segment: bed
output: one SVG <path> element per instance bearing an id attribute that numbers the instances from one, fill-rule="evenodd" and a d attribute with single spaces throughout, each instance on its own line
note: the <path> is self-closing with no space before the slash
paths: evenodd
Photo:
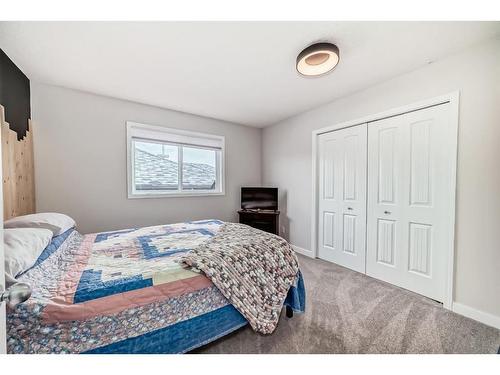
<path id="1" fill-rule="evenodd" d="M 185 353 L 224 336 L 250 323 L 256 331 L 262 314 L 247 306 L 250 293 L 237 291 L 251 291 L 236 278 L 215 272 L 220 262 L 201 261 L 197 264 L 185 260 L 191 254 L 204 247 L 204 253 L 198 253 L 200 259 L 207 254 L 209 244 L 224 255 L 217 243 L 225 244 L 235 237 L 218 237 L 227 223 L 217 220 L 204 220 L 83 235 L 73 228 L 55 237 L 40 255 L 34 266 L 17 277 L 17 281 L 31 284 L 32 298 L 7 313 L 7 345 L 9 353 Z M 234 242 L 238 249 L 255 251 L 253 238 L 276 247 L 289 245 L 279 237 L 237 224 L 232 224 L 237 231 L 243 231 L 248 234 Z M 303 312 L 305 308 L 305 296 L 303 279 L 299 270 L 279 303 L 296 312 Z M 264 268 L 273 267 L 270 271 L 286 267 L 273 258 L 270 248 L 260 261 Z M 248 264 L 246 270 L 242 268 L 241 274 L 248 274 L 247 280 L 260 280 Z M 235 269 L 245 264 L 245 260 L 232 259 Z M 275 326 L 266 326 L 268 334 Z"/>

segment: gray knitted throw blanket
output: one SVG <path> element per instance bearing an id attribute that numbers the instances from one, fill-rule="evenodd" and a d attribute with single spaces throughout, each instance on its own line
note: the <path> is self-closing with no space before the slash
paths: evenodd
<path id="1" fill-rule="evenodd" d="M 272 333 L 276 328 L 283 305 L 289 289 L 294 282 L 299 270 L 298 259 L 288 242 L 280 237 L 241 224 L 225 223 L 216 235 L 202 245 L 186 254 L 180 262 L 203 271 L 205 274 L 237 310 L 247 319 L 254 331 L 266 334 Z"/>

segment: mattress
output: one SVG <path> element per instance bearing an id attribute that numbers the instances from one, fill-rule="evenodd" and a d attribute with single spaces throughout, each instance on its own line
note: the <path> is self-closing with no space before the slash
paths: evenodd
<path id="1" fill-rule="evenodd" d="M 194 269 L 183 268 L 178 262 L 181 256 L 216 235 L 223 223 L 216 219 L 82 235 L 73 229 L 54 239 L 34 267 L 19 277 L 19 281 L 32 285 L 32 298 L 7 313 L 7 344 L 9 353 L 184 353 L 225 335 L 247 324 L 246 320 L 229 302 L 205 275 Z M 299 273 L 296 283 L 290 290 L 285 303 L 296 311 L 303 311 L 305 303 L 303 281 Z"/>

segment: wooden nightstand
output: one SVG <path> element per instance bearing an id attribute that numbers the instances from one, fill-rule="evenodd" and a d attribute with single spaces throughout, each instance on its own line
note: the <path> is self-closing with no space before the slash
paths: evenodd
<path id="1" fill-rule="evenodd" d="M 264 231 L 278 235 L 279 235 L 279 211 L 259 210 L 238 210 L 239 218 L 239 222 Z"/>

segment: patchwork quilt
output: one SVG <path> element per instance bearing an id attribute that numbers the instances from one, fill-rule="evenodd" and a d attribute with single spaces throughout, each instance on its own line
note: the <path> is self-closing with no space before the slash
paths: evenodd
<path id="1" fill-rule="evenodd" d="M 211 281 L 198 270 L 181 265 L 180 261 L 182 257 L 217 236 L 225 223 L 217 220 L 205 220 L 84 235 L 74 231 L 70 232 L 58 248 L 45 255 L 43 260 L 19 277 L 17 281 L 30 283 L 32 290 L 32 298 L 7 313 L 7 338 L 8 353 L 172 353 L 185 352 L 211 341 L 247 324 L 246 320 Z M 291 288 L 286 303 L 296 310 L 304 310 L 303 280 L 299 277 Z"/>

